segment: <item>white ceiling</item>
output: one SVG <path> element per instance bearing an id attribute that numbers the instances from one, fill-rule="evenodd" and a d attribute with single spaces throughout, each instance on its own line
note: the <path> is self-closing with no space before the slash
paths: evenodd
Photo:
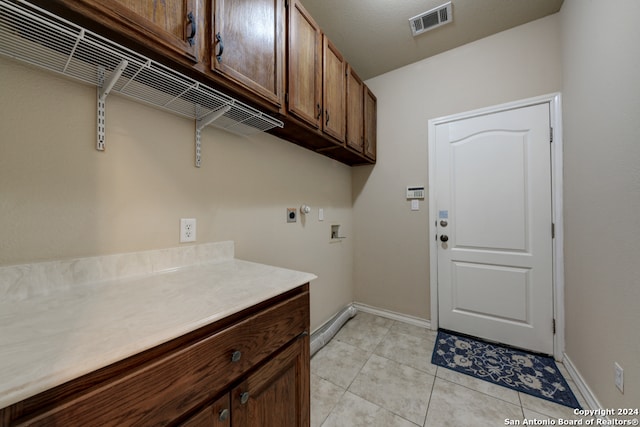
<path id="1" fill-rule="evenodd" d="M 304 6 L 361 77 L 367 79 L 462 45 L 560 11 L 563 0 L 452 0 L 453 22 L 424 33 L 414 38 L 411 33 L 408 19 L 443 4 L 448 0 L 300 0 Z"/>

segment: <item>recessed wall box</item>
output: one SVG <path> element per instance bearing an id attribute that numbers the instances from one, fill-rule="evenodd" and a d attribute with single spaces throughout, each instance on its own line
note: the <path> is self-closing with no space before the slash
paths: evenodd
<path id="1" fill-rule="evenodd" d="M 425 197 L 425 187 L 423 186 L 411 186 L 406 188 L 406 198 L 409 199 L 424 199 Z"/>
<path id="2" fill-rule="evenodd" d="M 337 224 L 333 224 L 332 226 L 331 224 L 331 241 L 337 241 L 346 237 L 342 235 L 341 225 Z"/>

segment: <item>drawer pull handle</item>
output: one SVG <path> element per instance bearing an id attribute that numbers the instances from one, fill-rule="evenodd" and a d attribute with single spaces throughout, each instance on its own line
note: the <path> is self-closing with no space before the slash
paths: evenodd
<path id="1" fill-rule="evenodd" d="M 240 396 L 240 401 L 243 405 L 247 403 L 249 399 L 249 393 L 247 392 L 242 392 Z"/>
<path id="2" fill-rule="evenodd" d="M 219 50 L 216 56 L 217 61 L 220 63 L 222 62 L 222 57 L 224 49 L 224 46 L 221 34 L 219 31 L 216 35 L 216 39 L 218 42 L 219 46 Z"/>
<path id="3" fill-rule="evenodd" d="M 226 421 L 229 417 L 229 411 L 228 409 L 224 409 L 219 412 L 219 421 Z"/>
<path id="4" fill-rule="evenodd" d="M 189 36 L 188 35 L 187 40 L 190 46 L 192 46 L 196 43 L 194 38 L 196 34 L 196 24 L 194 16 L 192 12 L 189 12 L 187 16 L 188 20 L 187 24 L 191 26 L 191 32 Z"/>
<path id="5" fill-rule="evenodd" d="M 242 354 L 241 352 L 236 350 L 236 351 L 233 352 L 231 357 L 231 361 L 235 363 L 236 362 L 240 361 Z"/>

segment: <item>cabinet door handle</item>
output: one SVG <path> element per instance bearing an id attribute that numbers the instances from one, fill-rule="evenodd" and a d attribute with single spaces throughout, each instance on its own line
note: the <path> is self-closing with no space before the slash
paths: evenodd
<path id="1" fill-rule="evenodd" d="M 190 46 L 193 46 L 195 42 L 194 38 L 196 34 L 197 25 L 196 24 L 194 16 L 192 12 L 189 12 L 187 16 L 189 22 L 186 24 L 191 26 L 191 32 L 189 36 L 188 35 L 187 40 Z"/>
<path id="2" fill-rule="evenodd" d="M 216 39 L 218 42 L 219 46 L 219 50 L 216 56 L 217 61 L 220 63 L 222 62 L 222 55 L 224 50 L 224 46 L 222 38 L 220 33 L 219 31 L 216 35 Z"/>
<path id="3" fill-rule="evenodd" d="M 328 125 L 329 121 L 329 114 L 328 110 L 325 110 L 326 121 L 325 122 L 325 126 Z"/>
<path id="4" fill-rule="evenodd" d="M 232 353 L 231 360 L 233 362 L 238 362 L 241 358 L 242 354 L 241 352 L 236 350 Z"/>
<path id="5" fill-rule="evenodd" d="M 219 412 L 219 421 L 223 421 L 222 422 L 226 421 L 229 417 L 229 410 L 225 408 Z"/>
<path id="6" fill-rule="evenodd" d="M 317 109 L 318 111 L 316 119 L 317 117 L 318 121 L 321 117 L 322 113 L 322 109 L 320 104 L 318 103 L 317 105 Z"/>
<path id="7" fill-rule="evenodd" d="M 240 396 L 240 403 L 244 405 L 245 404 L 248 402 L 249 398 L 249 393 L 247 392 L 242 392 Z"/>

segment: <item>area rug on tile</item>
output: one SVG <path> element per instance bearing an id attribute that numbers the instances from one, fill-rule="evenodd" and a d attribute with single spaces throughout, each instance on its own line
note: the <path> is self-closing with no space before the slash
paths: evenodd
<path id="1" fill-rule="evenodd" d="M 572 408 L 581 408 L 578 402 L 558 368 L 553 358 L 529 353 L 463 336 L 455 335 L 450 332 L 439 330 L 432 357 L 432 363 L 483 380 Z"/>

